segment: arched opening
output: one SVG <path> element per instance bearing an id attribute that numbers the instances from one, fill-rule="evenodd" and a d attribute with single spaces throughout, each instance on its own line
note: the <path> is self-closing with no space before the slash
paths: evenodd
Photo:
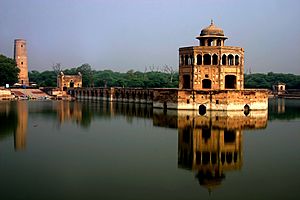
<path id="1" fill-rule="evenodd" d="M 227 62 L 227 56 L 224 54 L 222 57 L 222 65 L 226 65 L 227 64 L 226 60 Z"/>
<path id="2" fill-rule="evenodd" d="M 187 65 L 188 65 L 188 55 L 185 55 L 184 64 Z"/>
<path id="3" fill-rule="evenodd" d="M 72 79 L 70 82 L 70 88 L 73 88 L 74 87 L 74 83 Z"/>
<path id="4" fill-rule="evenodd" d="M 213 56 L 213 65 L 218 65 L 218 57 L 215 53 Z"/>
<path id="5" fill-rule="evenodd" d="M 244 112 L 245 116 L 248 116 L 250 112 L 250 107 L 247 103 L 244 107 Z"/>
<path id="6" fill-rule="evenodd" d="M 225 78 L 225 89 L 236 89 L 236 76 L 234 75 L 226 75 Z"/>
<path id="7" fill-rule="evenodd" d="M 283 90 L 283 86 L 280 86 L 280 90 Z"/>
<path id="8" fill-rule="evenodd" d="M 183 75 L 183 89 L 190 89 L 190 75 Z"/>
<path id="9" fill-rule="evenodd" d="M 213 40 L 212 39 L 208 39 L 207 43 L 208 41 L 207 45 L 208 43 L 208 46 L 213 46 Z"/>
<path id="10" fill-rule="evenodd" d="M 217 46 L 221 46 L 221 40 L 219 38 L 217 41 Z"/>
<path id="11" fill-rule="evenodd" d="M 203 55 L 199 54 L 197 56 L 197 65 L 202 65 L 202 56 Z"/>
<path id="12" fill-rule="evenodd" d="M 205 89 L 211 89 L 211 80 L 209 79 L 203 79 L 202 82 L 202 88 Z"/>
<path id="13" fill-rule="evenodd" d="M 231 54 L 229 55 L 228 56 L 228 65 L 233 65 L 233 55 Z"/>
<path id="14" fill-rule="evenodd" d="M 202 103 L 199 107 L 199 113 L 200 115 L 204 115 L 206 112 L 206 105 L 205 107 Z"/>
<path id="15" fill-rule="evenodd" d="M 184 62 L 184 56 L 182 54 L 180 57 L 180 65 L 183 65 L 184 64 L 183 60 Z"/>
<path id="16" fill-rule="evenodd" d="M 239 65 L 239 56 L 237 54 L 235 57 L 235 65 Z"/>
<path id="17" fill-rule="evenodd" d="M 193 57 L 189 56 L 188 61 L 188 65 L 192 65 L 192 58 Z"/>
<path id="18" fill-rule="evenodd" d="M 211 56 L 208 54 L 204 54 L 204 65 L 211 65 Z"/>

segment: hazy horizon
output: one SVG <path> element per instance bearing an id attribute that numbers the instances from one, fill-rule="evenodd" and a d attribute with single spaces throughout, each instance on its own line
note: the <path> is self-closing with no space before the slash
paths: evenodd
<path id="1" fill-rule="evenodd" d="M 14 39 L 21 38 L 27 40 L 28 62 L 29 71 L 36 70 L 40 71 L 52 70 L 51 66 L 56 63 L 60 63 L 65 68 L 77 67 L 85 63 L 90 64 L 95 71 L 107 69 L 124 72 L 131 69 L 140 71 L 144 71 L 145 67 L 169 65 L 178 70 L 178 48 L 186 46 L 197 46 L 199 41 L 195 39 L 201 30 L 209 25 L 212 18 L 217 26 L 221 27 L 228 39 L 224 45 L 244 47 L 245 51 L 245 73 L 250 67 L 252 73 L 265 72 L 276 72 L 300 74 L 299 64 L 300 56 L 300 1 L 294 0 L 281 1 L 277 0 L 258 1 L 216 0 L 207 1 L 195 0 L 167 0 L 163 1 L 155 0 L 125 0 L 121 1 L 115 0 L 108 1 L 102 0 L 46 0 L 42 1 L 34 0 L 21 1 L 15 0 L 0 0 L 0 53 L 13 58 L 13 45 Z"/>

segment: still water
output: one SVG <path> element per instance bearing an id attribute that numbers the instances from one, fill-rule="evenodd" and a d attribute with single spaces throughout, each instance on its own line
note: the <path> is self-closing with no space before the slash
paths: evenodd
<path id="1" fill-rule="evenodd" d="M 269 111 L 251 112 L 247 115 L 242 112 L 208 112 L 202 116 L 196 112 L 155 110 L 150 106 L 135 104 L 121 104 L 85 101 L 81 102 L 47 101 L 42 102 L 36 101 L 0 102 L 0 199 L 150 199 L 299 199 L 300 193 L 300 100 L 269 100 Z"/>

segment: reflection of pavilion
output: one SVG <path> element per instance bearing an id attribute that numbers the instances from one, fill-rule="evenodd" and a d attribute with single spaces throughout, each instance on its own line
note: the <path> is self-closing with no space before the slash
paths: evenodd
<path id="1" fill-rule="evenodd" d="M 154 125 L 163 126 L 162 121 L 166 122 L 165 126 L 178 128 L 178 167 L 194 171 L 197 171 L 196 177 L 201 185 L 209 189 L 209 191 L 216 186 L 220 185 L 225 176 L 226 171 L 241 169 L 243 161 L 242 148 L 242 135 L 244 129 L 254 129 L 265 128 L 267 124 L 267 111 L 251 111 L 247 116 L 242 112 L 209 112 L 202 116 L 196 112 L 182 111 L 166 114 L 156 111 L 153 119 Z"/>

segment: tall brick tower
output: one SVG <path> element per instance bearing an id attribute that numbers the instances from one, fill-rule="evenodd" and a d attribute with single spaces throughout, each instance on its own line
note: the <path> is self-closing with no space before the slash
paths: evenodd
<path id="1" fill-rule="evenodd" d="M 19 82 L 20 84 L 28 86 L 29 85 L 28 72 L 27 52 L 26 45 L 26 40 L 20 39 L 16 39 L 14 42 L 14 58 L 20 71 L 19 76 Z"/>

